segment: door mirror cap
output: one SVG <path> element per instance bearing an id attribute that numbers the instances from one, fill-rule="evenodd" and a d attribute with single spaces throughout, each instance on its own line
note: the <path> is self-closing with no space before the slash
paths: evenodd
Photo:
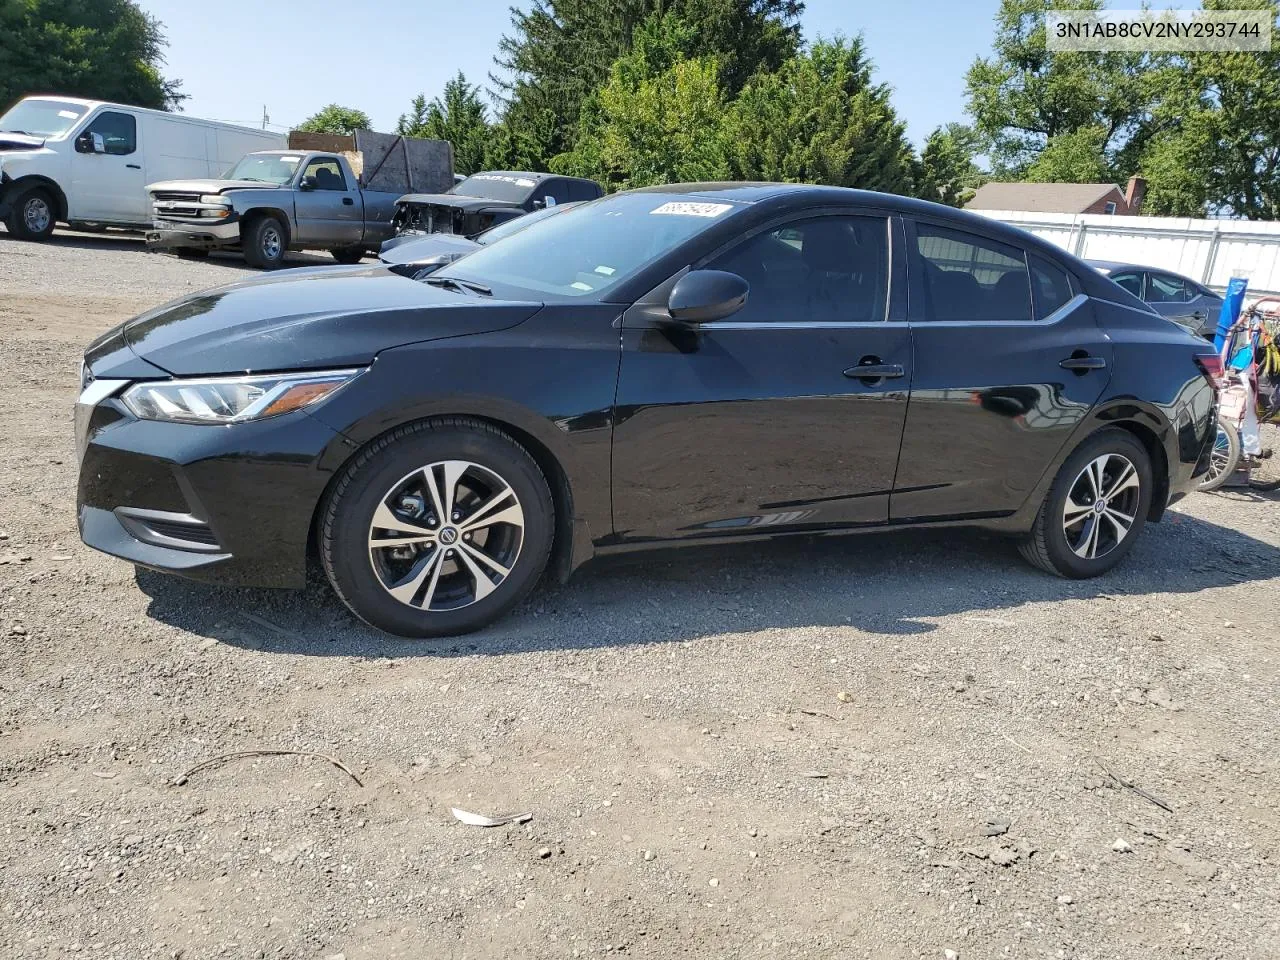
<path id="1" fill-rule="evenodd" d="M 749 283 L 737 274 L 715 270 L 694 270 L 681 277 L 672 288 L 668 298 L 668 311 L 673 321 L 685 324 L 696 324 L 723 319 L 735 313 L 745 305 L 749 292 Z"/>
<path id="2" fill-rule="evenodd" d="M 315 176 L 304 176 L 298 184 L 298 189 L 304 191 L 310 191 L 315 190 L 317 186 L 317 182 Z"/>

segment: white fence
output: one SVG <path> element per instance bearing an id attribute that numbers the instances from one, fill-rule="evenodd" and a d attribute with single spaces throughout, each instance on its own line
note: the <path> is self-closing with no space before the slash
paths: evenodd
<path id="1" fill-rule="evenodd" d="M 1280 293 L 1280 222 L 1199 219 L 982 210 L 974 212 L 1020 227 L 1083 258 L 1119 261 L 1168 270 L 1189 277 L 1221 290 L 1234 275 L 1249 278 L 1248 294 Z"/>

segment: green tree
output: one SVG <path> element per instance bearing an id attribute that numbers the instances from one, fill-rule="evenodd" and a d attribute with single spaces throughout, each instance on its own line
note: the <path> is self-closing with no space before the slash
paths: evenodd
<path id="1" fill-rule="evenodd" d="M 509 131 L 524 130 L 526 141 L 517 148 L 521 153 L 546 159 L 573 148 L 585 102 L 609 80 L 613 62 L 630 51 L 634 32 L 653 15 L 674 14 L 697 27 L 697 47 L 690 56 L 715 58 L 719 69 L 718 83 L 731 98 L 757 70 L 774 70 L 798 48 L 801 0 L 614 0 L 609 4 L 594 0 L 534 0 L 529 10 L 512 8 L 512 31 L 500 41 L 493 80 L 503 96 L 502 122 Z"/>
<path id="2" fill-rule="evenodd" d="M 306 132 L 351 135 L 358 130 L 371 130 L 372 122 L 367 114 L 360 110 L 335 104 L 330 104 L 302 122 L 296 129 Z"/>
<path id="3" fill-rule="evenodd" d="M 909 194 L 914 186 L 913 152 L 905 136 L 905 127 L 892 107 L 889 87 L 873 82 L 872 67 L 860 37 L 817 42 L 773 72 L 761 72 L 748 83 L 725 117 L 725 140 L 729 145 L 731 173 L 739 179 L 822 183 Z"/>
<path id="4" fill-rule="evenodd" d="M 978 135 L 973 129 L 962 124 L 952 123 L 934 130 L 925 142 L 916 176 L 916 193 L 920 198 L 961 208 L 971 197 L 985 179 L 975 160 L 980 148 Z"/>
<path id="5" fill-rule="evenodd" d="M 1136 161 L 1149 182 L 1145 212 L 1193 217 L 1209 213 L 1270 220 L 1280 218 L 1280 46 L 1269 51 L 1228 53 L 1190 52 L 1171 59 L 1152 75 L 1153 86 L 1159 98 Z M 1205 0 L 1206 9 L 1268 9 L 1279 33 L 1277 4 L 1266 0 Z"/>
<path id="6" fill-rule="evenodd" d="M 550 165 L 554 171 L 596 179 L 612 190 L 670 182 L 723 179 L 730 172 L 720 127 L 726 102 L 719 83 L 720 65 L 715 58 L 688 57 L 688 51 L 695 47 L 696 31 L 674 14 L 652 17 L 636 32 L 632 51 L 614 62 L 606 82 L 582 107 L 575 149 L 555 157 Z"/>
<path id="7" fill-rule="evenodd" d="M 967 105 L 976 129 L 983 137 L 995 171 L 1004 176 L 1023 176 L 1050 142 L 1063 135 L 1094 127 L 1102 131 L 1100 149 L 1109 166 L 1117 162 L 1119 151 L 1146 120 L 1152 99 L 1152 90 L 1144 75 L 1152 67 L 1152 58 L 1146 53 L 1055 52 L 1046 47 L 1045 12 L 1054 10 L 1103 9 L 1103 0 L 1001 0 L 992 57 L 977 59 L 967 73 Z M 1079 139 L 1064 144 L 1059 151 L 1079 154 Z M 1092 144 L 1093 133 L 1084 137 Z"/>
<path id="8" fill-rule="evenodd" d="M 1102 126 L 1087 126 L 1059 134 L 1050 139 L 1034 161 L 1027 167 L 1023 175 L 1027 181 L 1042 182 L 1097 183 L 1115 179 L 1112 169 L 1104 152 L 1107 132 Z"/>
<path id="9" fill-rule="evenodd" d="M 423 94 L 414 99 L 410 113 L 401 116 L 397 125 L 397 131 L 400 135 L 445 140 L 453 144 L 455 168 L 460 172 L 472 174 L 483 168 L 490 129 L 485 107 L 477 86 L 468 83 L 462 71 L 446 83 L 442 96 L 436 98 L 428 105 Z"/>
<path id="10" fill-rule="evenodd" d="M 161 73 L 165 43 L 160 22 L 129 0 L 0 0 L 0 112 L 22 96 L 34 93 L 58 93 L 158 109 L 176 109 L 186 97 L 180 91 L 180 81 L 167 79 Z"/>

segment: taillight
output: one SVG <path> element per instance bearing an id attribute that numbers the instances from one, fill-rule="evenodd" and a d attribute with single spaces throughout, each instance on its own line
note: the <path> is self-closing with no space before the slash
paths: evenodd
<path id="1" fill-rule="evenodd" d="M 1206 379 L 1216 389 L 1225 372 L 1221 356 L 1216 353 L 1195 355 L 1195 362 Z"/>

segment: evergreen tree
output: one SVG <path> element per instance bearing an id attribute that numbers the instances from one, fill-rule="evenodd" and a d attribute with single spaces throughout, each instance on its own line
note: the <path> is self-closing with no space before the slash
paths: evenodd
<path id="1" fill-rule="evenodd" d="M 460 70 L 457 75 L 446 83 L 443 94 L 427 104 L 424 95 L 420 94 L 413 100 L 410 113 L 401 116 L 397 125 L 397 132 L 406 136 L 445 140 L 452 144 L 454 152 L 454 163 L 456 171 L 469 174 L 477 172 L 485 166 L 485 154 L 490 130 L 485 107 L 477 86 L 468 83 Z"/>

